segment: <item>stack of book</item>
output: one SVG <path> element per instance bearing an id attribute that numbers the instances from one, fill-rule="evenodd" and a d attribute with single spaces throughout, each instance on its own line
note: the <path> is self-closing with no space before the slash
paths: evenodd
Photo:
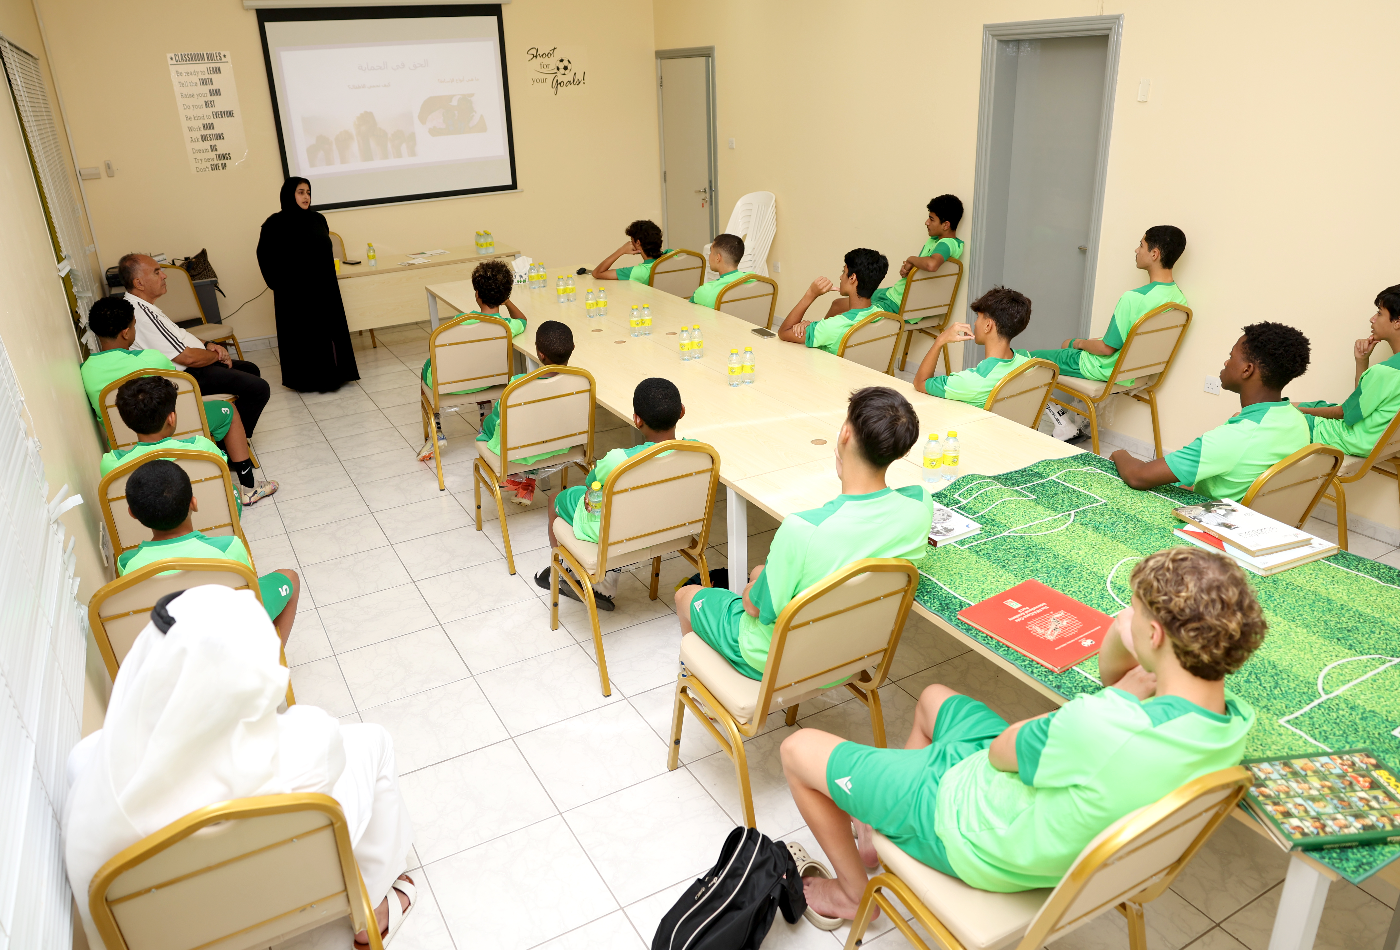
<path id="1" fill-rule="evenodd" d="M 1174 515 L 1192 527 L 1174 529 L 1175 535 L 1196 546 L 1223 552 L 1252 573 L 1267 576 L 1337 553 L 1339 549 L 1337 545 L 1275 520 L 1232 501 L 1224 500 L 1174 509 Z"/>
<path id="2" fill-rule="evenodd" d="M 979 533 L 982 529 L 979 524 L 942 505 L 935 502 L 933 516 L 928 537 L 929 544 L 936 547 Z"/>
<path id="3" fill-rule="evenodd" d="M 1027 657 L 1057 673 L 1062 673 L 1098 652 L 1112 624 L 1112 618 L 1035 580 L 1031 579 L 962 610 L 957 615 L 960 620 Z"/>
<path id="4" fill-rule="evenodd" d="M 1256 816 L 1278 845 L 1286 850 L 1305 850 L 1400 842 L 1400 784 L 1394 772 L 1366 749 L 1353 749 L 1327 755 L 1281 759 L 1250 760 L 1243 763 L 1255 779 L 1242 803 Z"/>

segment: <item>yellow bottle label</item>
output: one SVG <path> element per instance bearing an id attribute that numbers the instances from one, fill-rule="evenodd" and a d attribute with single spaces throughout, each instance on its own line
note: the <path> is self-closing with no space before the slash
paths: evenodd
<path id="1" fill-rule="evenodd" d="M 742 366 L 738 364 L 732 364 L 727 367 L 729 376 L 738 375 L 742 372 Z"/>
<path id="2" fill-rule="evenodd" d="M 936 456 L 931 458 L 926 456 L 924 459 L 924 467 L 928 469 L 935 469 L 941 467 L 943 460 L 942 456 Z"/>
<path id="3" fill-rule="evenodd" d="M 959 454 L 955 453 L 945 453 L 942 459 L 943 465 L 950 467 L 958 466 L 959 462 Z"/>

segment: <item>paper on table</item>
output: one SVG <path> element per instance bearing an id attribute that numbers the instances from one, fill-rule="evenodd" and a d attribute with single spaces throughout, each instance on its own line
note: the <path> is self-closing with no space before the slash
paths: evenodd
<path id="1" fill-rule="evenodd" d="M 410 252 L 416 257 L 432 256 L 441 255 L 448 252 L 444 249 L 435 249 L 437 250 L 432 250 L 416 252 Z"/>

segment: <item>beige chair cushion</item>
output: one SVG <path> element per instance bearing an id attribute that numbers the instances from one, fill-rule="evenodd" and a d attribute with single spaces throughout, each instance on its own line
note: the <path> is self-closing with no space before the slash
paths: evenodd
<path id="1" fill-rule="evenodd" d="M 556 541 L 573 555 L 589 574 L 597 573 L 600 545 L 576 538 L 569 523 L 561 518 L 556 517 L 553 524 Z M 612 569 L 643 562 L 683 549 L 698 558 L 698 539 L 692 537 L 688 545 L 684 543 L 684 538 L 646 548 L 627 552 L 622 563 L 609 562 L 608 568 Z"/>
<path id="2" fill-rule="evenodd" d="M 1067 390 L 1094 400 L 1098 399 L 1102 396 L 1105 385 L 1104 381 L 1090 380 L 1067 376 L 1061 374 L 1056 384 L 1056 388 Z M 1118 393 L 1139 391 L 1155 381 L 1156 374 L 1134 379 L 1132 385 L 1115 384 L 1113 392 Z"/>
<path id="3" fill-rule="evenodd" d="M 503 472 L 500 457 L 491 451 L 487 442 L 476 442 L 476 449 L 481 460 L 498 478 L 544 466 L 554 466 L 559 464 L 585 460 L 584 446 L 576 446 L 561 454 L 534 463 L 524 464 L 517 462 L 512 463 L 510 472 Z"/>
<path id="4" fill-rule="evenodd" d="M 216 341 L 235 338 L 235 334 L 232 328 L 224 324 L 198 324 L 186 329 L 194 336 L 204 342 Z"/>
<path id="5" fill-rule="evenodd" d="M 902 851 L 885 837 L 875 833 L 874 843 L 881 860 L 887 869 L 903 880 L 935 916 L 970 950 L 995 950 L 1008 945 L 1022 936 L 1052 892 L 1049 888 L 1013 893 L 996 893 L 977 889 L 920 863 Z"/>
<path id="6" fill-rule="evenodd" d="M 698 634 L 691 632 L 683 636 L 680 649 L 680 660 L 700 681 L 738 722 L 747 724 L 754 715 L 760 692 L 761 683 L 741 674 L 721 655 L 701 639 Z"/>
<path id="7" fill-rule="evenodd" d="M 1344 477 L 1352 475 L 1359 470 L 1365 462 L 1367 458 L 1348 455 L 1344 457 L 1341 465 L 1335 477 Z"/>

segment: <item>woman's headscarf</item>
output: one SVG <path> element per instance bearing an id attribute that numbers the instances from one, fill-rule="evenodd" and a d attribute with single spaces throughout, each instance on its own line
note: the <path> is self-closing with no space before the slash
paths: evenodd
<path id="1" fill-rule="evenodd" d="M 290 177 L 284 183 L 280 192 L 280 204 L 282 212 L 291 212 L 304 215 L 310 213 L 309 209 L 303 209 L 297 204 L 295 195 L 297 188 L 302 184 L 306 184 L 309 191 L 311 186 L 308 179 L 297 177 Z"/>

